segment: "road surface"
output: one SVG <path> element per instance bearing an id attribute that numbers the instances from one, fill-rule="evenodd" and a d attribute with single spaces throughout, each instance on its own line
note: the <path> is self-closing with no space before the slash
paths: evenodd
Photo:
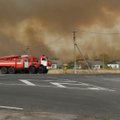
<path id="1" fill-rule="evenodd" d="M 8 75 L 4 75 L 0 74 L 0 109 L 17 110 L 25 111 L 38 112 L 47 112 L 65 114 L 83 115 L 98 116 L 108 118 L 118 119 L 119 120 L 120 116 L 120 74 L 111 74 L 89 75 L 38 75 L 40 74 L 34 75 L 24 74 Z"/>

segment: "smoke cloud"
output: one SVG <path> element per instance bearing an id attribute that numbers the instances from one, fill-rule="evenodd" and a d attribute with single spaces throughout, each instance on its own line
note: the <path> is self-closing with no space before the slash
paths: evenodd
<path id="1" fill-rule="evenodd" d="M 6 0 L 0 0 L 0 47 L 1 53 L 0 51 L 0 56 L 4 55 L 13 54 L 21 54 L 29 45 L 29 54 L 37 56 L 41 54 L 46 54 L 51 57 L 57 57 L 63 60 L 73 59 L 73 50 L 72 31 L 76 29 L 78 30 L 77 37 L 78 46 L 82 48 L 83 54 L 86 54 L 91 57 L 95 55 L 98 56 L 103 53 L 108 54 L 111 58 L 115 59 L 119 59 L 120 57 L 118 53 L 120 52 L 120 47 L 119 49 L 120 41 L 119 42 L 120 37 L 119 34 L 108 34 L 106 35 L 87 32 L 82 33 L 81 30 L 96 32 L 100 32 L 104 33 L 108 32 L 111 33 L 116 32 L 120 32 L 120 1 L 118 0 Z"/>

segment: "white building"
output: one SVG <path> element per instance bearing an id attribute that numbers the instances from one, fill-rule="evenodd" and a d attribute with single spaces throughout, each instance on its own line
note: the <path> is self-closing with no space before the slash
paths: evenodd
<path id="1" fill-rule="evenodd" d="M 107 66 L 113 69 L 120 69 L 120 61 L 117 61 L 107 64 Z"/>

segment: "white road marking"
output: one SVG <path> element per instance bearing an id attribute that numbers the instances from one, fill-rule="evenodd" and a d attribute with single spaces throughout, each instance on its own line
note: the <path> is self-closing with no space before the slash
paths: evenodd
<path id="1" fill-rule="evenodd" d="M 11 86 L 21 86 L 19 85 L 24 86 L 26 85 L 21 84 L 10 84 L 0 83 L 0 85 Z"/>
<path id="2" fill-rule="evenodd" d="M 50 83 L 60 88 L 67 88 L 64 86 L 60 84 L 62 83 L 51 82 Z"/>
<path id="3" fill-rule="evenodd" d="M 86 89 L 93 90 L 103 90 L 105 89 L 101 89 L 97 87 L 90 87 Z"/>
<path id="4" fill-rule="evenodd" d="M 78 86 L 90 86 L 90 85 L 83 83 L 75 83 L 77 84 L 71 83 L 59 83 L 61 84 L 65 84 Z"/>
<path id="5" fill-rule="evenodd" d="M 37 86 L 31 82 L 30 82 L 27 80 L 20 79 L 20 81 L 24 83 L 29 86 Z"/>
<path id="6" fill-rule="evenodd" d="M 69 82 L 76 82 L 78 81 L 68 80 L 66 81 Z"/>
<path id="7" fill-rule="evenodd" d="M 92 87 L 94 88 L 89 88 L 87 89 L 96 90 L 102 90 L 112 92 L 117 91 L 112 89 L 101 87 L 94 87 L 96 88 Z"/>
<path id="8" fill-rule="evenodd" d="M 87 86 L 92 86 L 88 88 L 93 89 L 97 88 L 95 89 L 97 90 L 104 90 L 111 91 L 115 91 L 115 90 L 103 87 L 102 87 L 95 85 L 87 83 L 79 82 L 80 83 Z"/>
<path id="9" fill-rule="evenodd" d="M 46 80 L 43 82 L 47 82 L 53 85 L 46 85 L 42 84 L 38 85 L 40 84 L 35 84 L 29 81 L 31 80 L 32 82 L 32 79 L 19 79 L 19 81 L 20 81 L 25 84 L 13 84 L 15 83 L 11 84 L 0 83 L 0 85 L 4 85 L 13 86 L 11 85 L 15 86 L 19 85 L 24 86 L 28 86 L 43 87 L 53 87 L 54 89 L 56 85 L 58 88 L 75 89 L 86 90 L 103 91 L 108 91 L 110 92 L 117 91 L 109 88 L 102 87 L 92 84 L 81 82 L 74 81 L 70 80 L 66 81 L 68 80 L 64 81 L 55 81 L 55 82 L 50 80 Z M 54 87 L 53 86 L 54 84 Z"/>
<path id="10" fill-rule="evenodd" d="M 0 108 L 4 109 L 17 110 L 23 110 L 23 108 L 16 107 L 6 106 L 0 106 Z"/>
<path id="11" fill-rule="evenodd" d="M 48 77 L 47 79 L 57 80 L 62 81 L 60 80 L 69 81 L 74 81 L 66 78 L 53 77 Z"/>
<path id="12" fill-rule="evenodd" d="M 101 87 L 94 85 L 80 82 L 78 84 L 68 83 L 63 83 L 49 82 L 52 84 L 58 87 L 63 88 L 72 89 L 70 88 L 74 89 L 72 88 L 76 89 L 80 89 L 77 87 L 71 87 L 74 86 L 81 86 L 86 88 L 79 88 L 82 90 L 94 90 L 99 91 L 97 90 L 101 91 L 99 90 L 104 91 L 111 91 L 109 92 L 115 91 L 115 90 L 107 88 Z M 70 86 L 63 86 L 66 85 L 73 85 L 69 87 Z"/>
<path id="13" fill-rule="evenodd" d="M 25 80 L 31 81 L 44 82 L 52 82 L 54 80 L 48 80 L 44 79 L 46 80 L 36 79 L 27 79 Z"/>

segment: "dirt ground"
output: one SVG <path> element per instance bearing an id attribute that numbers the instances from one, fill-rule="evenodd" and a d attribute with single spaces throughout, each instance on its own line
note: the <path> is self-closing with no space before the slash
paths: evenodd
<path id="1" fill-rule="evenodd" d="M 75 115 L 66 114 L 50 113 L 39 113 L 27 112 L 19 111 L 21 112 L 17 111 L 8 111 L 0 110 L 0 120 L 112 120 L 114 119 L 101 118 L 95 117 L 83 116 L 77 115 L 79 116 Z"/>

